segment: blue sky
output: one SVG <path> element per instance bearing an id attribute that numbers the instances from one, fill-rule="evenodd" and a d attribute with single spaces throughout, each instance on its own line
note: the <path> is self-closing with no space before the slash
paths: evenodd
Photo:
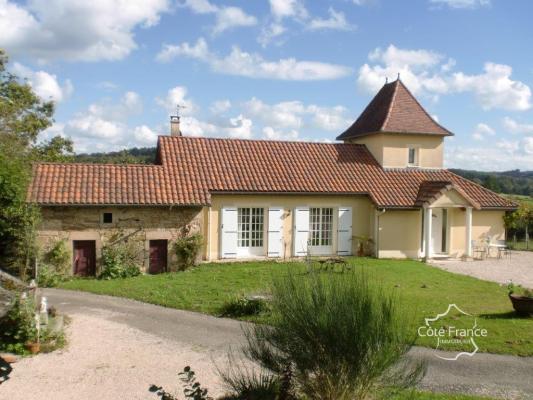
<path id="1" fill-rule="evenodd" d="M 398 75 L 438 121 L 457 135 L 446 141 L 446 166 L 486 170 L 533 169 L 533 117 L 531 91 L 533 84 L 533 28 L 528 20 L 533 13 L 531 1 L 477 0 L 421 0 L 399 1 L 373 0 L 250 0 L 246 1 L 222 0 L 95 0 L 91 1 L 37 0 L 22 2 L 0 0 L 0 47 L 6 48 L 11 58 L 11 70 L 28 80 L 43 98 L 51 98 L 57 102 L 56 123 L 42 137 L 60 134 L 73 138 L 77 152 L 104 151 L 136 146 L 155 146 L 157 134 L 168 134 L 168 117 L 177 103 L 187 106 L 182 112 L 182 130 L 185 135 L 269 139 L 331 141 L 352 123 L 387 78 L 394 79 Z"/>

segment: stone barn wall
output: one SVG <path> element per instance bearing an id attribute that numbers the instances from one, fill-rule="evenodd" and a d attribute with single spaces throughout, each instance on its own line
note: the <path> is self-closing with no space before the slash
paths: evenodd
<path id="1" fill-rule="evenodd" d="M 82 240 L 94 240 L 96 247 L 96 274 L 101 270 L 101 259 L 102 247 L 118 240 L 124 241 L 135 249 L 139 263 L 143 271 L 147 272 L 149 263 L 149 240 L 168 240 L 168 267 L 170 271 L 175 270 L 177 260 L 173 248 L 174 241 L 182 235 L 182 228 L 189 226 L 191 233 L 202 233 L 203 221 L 202 207 L 141 207 L 137 206 L 125 207 L 42 207 L 42 221 L 38 230 L 38 244 L 44 253 L 60 240 L 65 240 L 69 251 L 73 251 L 73 241 Z M 109 224 L 103 222 L 103 213 L 112 213 L 113 222 Z"/>

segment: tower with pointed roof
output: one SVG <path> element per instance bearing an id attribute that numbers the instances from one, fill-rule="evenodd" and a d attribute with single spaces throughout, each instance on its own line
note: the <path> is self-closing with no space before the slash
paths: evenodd
<path id="1" fill-rule="evenodd" d="M 454 134 L 442 126 L 431 117 L 400 79 L 393 82 L 385 84 L 368 105 L 357 119 L 347 130 L 337 137 L 337 140 L 352 143 L 364 144 L 384 168 L 414 168 L 437 169 L 443 168 L 443 154 L 444 138 Z"/>

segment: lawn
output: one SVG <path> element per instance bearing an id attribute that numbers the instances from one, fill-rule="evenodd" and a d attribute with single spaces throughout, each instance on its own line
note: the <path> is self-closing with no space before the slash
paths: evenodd
<path id="1" fill-rule="evenodd" d="M 403 309 L 414 312 L 413 333 L 424 322 L 424 318 L 430 318 L 446 311 L 449 304 L 455 304 L 466 312 L 476 317 L 478 326 L 487 330 L 487 336 L 475 339 L 480 351 L 528 356 L 533 355 L 533 318 L 520 318 L 515 316 L 505 288 L 497 284 L 447 272 L 420 262 L 408 260 L 391 260 L 360 258 L 352 258 L 348 261 L 355 268 L 364 269 L 373 281 L 397 292 Z M 290 270 L 305 277 L 305 265 L 297 262 L 278 263 L 266 262 L 220 263 L 204 264 L 189 271 L 156 275 L 145 275 L 133 278 L 105 281 L 90 279 L 76 279 L 62 284 L 61 288 L 125 297 L 168 307 L 197 311 L 218 316 L 221 306 L 230 299 L 240 296 L 268 292 L 273 275 L 285 274 Z M 446 319 L 441 319 L 435 327 L 472 327 L 472 318 L 452 312 Z M 417 338 L 417 345 L 435 347 L 435 340 L 428 337 Z M 454 345 L 447 345 L 444 349 L 454 349 Z M 268 321 L 267 316 L 259 320 Z"/>
<path id="2" fill-rule="evenodd" d="M 427 392 L 416 392 L 412 393 L 409 391 L 402 394 L 394 395 L 388 399 L 392 400 L 492 400 L 487 397 L 481 397 L 465 395 L 444 394 L 440 394 Z"/>

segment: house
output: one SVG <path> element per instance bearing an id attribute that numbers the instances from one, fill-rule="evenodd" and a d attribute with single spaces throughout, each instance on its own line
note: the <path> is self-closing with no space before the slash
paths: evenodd
<path id="1" fill-rule="evenodd" d="M 59 240 L 66 240 L 73 253 L 73 273 L 81 275 L 95 274 L 103 245 L 125 239 L 138 249 L 139 261 L 149 273 L 172 269 L 175 259 L 171 245 L 185 227 L 204 236 L 203 260 L 242 259 L 260 257 L 283 258 L 311 255 L 352 255 L 355 251 L 354 236 L 372 238 L 376 256 L 398 258 L 471 257 L 472 241 L 482 238 L 504 239 L 503 213 L 516 207 L 514 203 L 443 168 L 444 138 L 454 135 L 436 122 L 423 108 L 401 81 L 397 80 L 384 85 L 357 120 L 337 138 L 343 143 L 320 143 L 185 137 L 179 131 L 179 118 L 172 118 L 172 136 L 160 136 L 157 145 L 157 161 L 155 165 L 35 164 L 27 199 L 41 206 L 43 217 L 38 239 L 44 248 Z"/>

